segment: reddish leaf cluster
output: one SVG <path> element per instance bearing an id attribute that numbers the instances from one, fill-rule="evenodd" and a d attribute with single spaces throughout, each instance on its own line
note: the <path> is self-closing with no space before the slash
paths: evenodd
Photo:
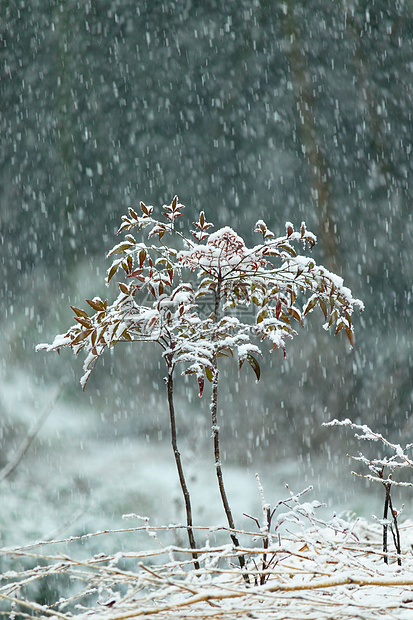
<path id="1" fill-rule="evenodd" d="M 207 221 L 203 210 L 191 233 L 195 242 L 175 228 L 175 220 L 182 215 L 184 207 L 175 196 L 171 204 L 162 208 L 163 221 L 153 217 L 154 208 L 141 202 L 141 216 L 130 207 L 117 233 L 126 233 L 123 241 L 114 246 L 107 256 L 117 256 L 108 271 L 107 278 L 109 283 L 121 268 L 129 282 L 119 282 L 120 293 L 112 305 L 97 298 L 87 301 L 94 313 L 91 317 L 83 310 L 73 307 L 76 323 L 63 335 L 57 336 L 53 344 L 38 346 L 52 351 L 68 345 L 77 355 L 81 350 L 86 350 L 84 385 L 97 360 L 105 349 L 121 341 L 156 341 L 162 346 L 167 364 L 173 370 L 177 364 L 185 364 L 184 372 L 198 377 L 200 395 L 204 388 L 204 376 L 212 382 L 216 371 L 216 358 L 222 355 L 238 355 L 240 368 L 247 361 L 259 380 L 260 368 L 257 359 L 261 350 L 252 340 L 269 340 L 272 349 L 285 349 L 285 337 L 291 338 L 297 333 L 291 323 L 292 319 L 302 325 L 305 318 L 318 304 L 324 314 L 326 330 L 335 324 L 335 334 L 343 330 L 353 345 L 353 329 L 351 318 L 354 307 L 364 307 L 359 300 L 354 299 L 339 277 L 297 252 L 296 243 L 312 247 L 316 241 L 303 222 L 296 233 L 292 224 L 287 221 L 284 236 L 276 237 L 260 219 L 254 230 L 262 235 L 262 242 L 250 249 L 231 227 L 225 227 L 213 233 L 208 232 L 213 225 Z M 206 317 L 202 316 L 200 298 L 205 295 L 212 296 L 215 311 Z M 241 321 L 233 315 L 241 305 L 251 309 L 247 320 Z M 131 231 L 141 232 L 147 228 L 146 240 L 137 242 Z M 195 286 L 184 277 L 186 272 L 197 276 Z M 162 240 L 166 233 L 176 238 L 169 246 Z M 175 250 L 176 241 L 181 242 L 186 249 Z"/>

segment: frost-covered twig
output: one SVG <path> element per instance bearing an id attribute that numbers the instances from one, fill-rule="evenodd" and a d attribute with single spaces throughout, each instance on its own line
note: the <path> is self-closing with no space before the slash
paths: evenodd
<path id="1" fill-rule="evenodd" d="M 311 486 L 296 494 L 294 494 L 286 484 L 286 488 L 289 493 L 289 497 L 278 502 L 273 509 L 265 500 L 263 487 L 257 473 L 256 475 L 257 483 L 259 489 L 264 517 L 263 525 L 261 526 L 259 519 L 244 513 L 244 515 L 255 522 L 263 538 L 263 554 L 261 560 L 261 566 L 259 570 L 257 565 L 253 559 L 253 563 L 259 575 L 259 579 L 255 576 L 255 584 L 263 585 L 267 581 L 270 574 L 269 570 L 277 560 L 277 553 L 270 553 L 270 560 L 267 559 L 267 551 L 274 551 L 273 541 L 271 535 L 271 530 L 273 519 L 279 507 L 284 506 L 289 510 L 279 514 L 275 520 L 274 527 L 274 533 L 277 533 L 281 526 L 286 523 L 299 527 L 300 531 L 304 531 L 309 522 L 315 528 L 323 527 L 332 530 L 336 534 L 352 535 L 352 531 L 344 521 L 335 516 L 329 521 L 325 521 L 316 517 L 315 511 L 324 505 L 316 500 L 310 503 L 308 502 L 301 504 L 300 499 L 302 496 L 312 490 Z M 281 546 L 281 539 L 279 533 L 279 546 Z"/>
<path id="2" fill-rule="evenodd" d="M 389 459 L 369 460 L 371 464 L 375 463 L 379 466 L 388 466 L 394 469 L 402 467 L 413 467 L 413 460 L 407 457 L 406 451 L 412 448 L 413 444 L 407 444 L 404 449 L 398 444 L 391 443 L 379 433 L 374 432 L 366 425 L 361 425 L 353 423 L 349 418 L 342 420 L 333 420 L 327 423 L 321 424 L 324 426 L 346 426 L 363 432 L 361 434 L 355 433 L 355 437 L 360 440 L 375 441 L 380 442 L 394 452 L 394 456 Z M 398 457 L 399 461 L 395 461 Z M 350 457 L 357 459 L 356 457 Z"/>
<path id="3" fill-rule="evenodd" d="M 382 483 L 385 493 L 383 516 L 381 522 L 383 529 L 382 543 L 384 556 L 384 562 L 388 564 L 387 549 L 387 536 L 388 526 L 390 528 L 398 556 L 398 564 L 401 565 L 401 544 L 398 520 L 401 511 L 396 510 L 393 506 L 391 495 L 391 490 L 393 486 L 404 487 L 413 487 L 413 483 L 393 480 L 393 475 L 395 471 L 405 469 L 406 467 L 413 468 L 413 460 L 406 455 L 406 452 L 413 447 L 413 444 L 408 444 L 403 448 L 398 444 L 391 443 L 380 434 L 373 431 L 366 425 L 355 424 L 351 420 L 347 419 L 340 421 L 335 419 L 328 423 L 324 423 L 323 426 L 347 426 L 353 429 L 361 431 L 361 434 L 355 432 L 355 437 L 360 440 L 372 441 L 381 443 L 394 454 L 390 457 L 376 458 L 371 459 L 366 457 L 360 452 L 358 457 L 348 455 L 354 460 L 362 463 L 367 466 L 372 474 L 360 474 L 353 471 L 352 474 L 370 481 Z M 390 509 L 391 520 L 388 519 L 388 513 Z"/>
<path id="4" fill-rule="evenodd" d="M 319 620 L 333 617 L 337 620 L 350 617 L 378 618 L 397 610 L 398 617 L 407 617 L 413 608 L 405 591 L 412 586 L 413 561 L 409 553 L 404 554 L 405 574 L 383 571 L 380 560 L 382 556 L 371 541 L 376 526 L 359 522 L 346 524 L 349 530 L 354 530 L 360 540 L 351 545 L 345 534 L 315 525 L 308 529 L 298 529 L 294 537 L 283 535 L 281 544 L 273 545 L 267 550 L 253 545 L 256 533 L 248 533 L 249 542 L 240 549 L 251 557 L 249 572 L 255 583 L 246 586 L 233 564 L 234 550 L 231 545 L 205 545 L 197 548 L 200 566 L 198 572 L 192 569 L 191 550 L 165 545 L 163 549 L 103 554 L 84 558 L 84 546 L 78 559 L 79 546 L 74 542 L 61 553 L 38 555 L 20 553 L 16 563 L 13 551 L 2 550 L 2 567 L 8 567 L 0 576 L 0 607 L 3 614 L 14 614 L 29 618 L 54 616 L 63 620 L 124 620 L 135 617 L 168 618 L 172 620 L 186 616 L 201 619 L 258 616 L 272 620 L 301 617 Z M 35 603 L 36 587 L 41 588 L 52 578 L 54 585 L 46 605 Z M 265 552 L 276 555 L 273 563 L 263 572 L 257 569 Z M 174 526 L 158 528 L 172 539 Z M 285 500 L 292 506 L 298 506 L 294 494 Z M 72 584 L 69 591 L 64 591 L 58 584 Z M 26 561 L 32 562 L 31 568 L 23 568 Z M 266 581 L 260 586 L 261 577 Z"/>

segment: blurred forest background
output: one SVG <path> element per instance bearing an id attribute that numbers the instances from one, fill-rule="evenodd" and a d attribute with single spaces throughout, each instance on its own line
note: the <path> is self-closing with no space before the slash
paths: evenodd
<path id="1" fill-rule="evenodd" d="M 201 208 L 215 225 L 230 225 L 251 245 L 255 221 L 262 217 L 272 230 L 283 232 L 286 219 L 299 226 L 303 219 L 318 238 L 314 258 L 339 274 L 367 307 L 361 316 L 355 315 L 355 346 L 351 352 L 345 338 L 324 332 L 322 313 L 313 313 L 307 328 L 288 345 L 286 360 L 278 350 L 265 358 L 261 383 L 255 384 L 255 376 L 224 363 L 226 379 L 220 402 L 223 448 L 227 462 L 245 465 L 271 461 L 275 470 L 283 458 L 307 460 L 313 454 L 335 461 L 349 452 L 342 435 L 321 429 L 321 423 L 335 417 L 366 423 L 403 444 L 413 440 L 412 404 L 413 180 L 413 2 L 409 0 L 208 0 L 47 0 L 0 0 L 0 265 L 0 382 L 0 467 L 6 465 L 62 380 L 67 382 L 60 396 L 61 420 L 38 437 L 37 453 L 45 464 L 47 446 L 59 451 L 59 441 L 88 450 L 88 436 L 112 446 L 134 439 L 152 442 L 169 439 L 162 366 L 157 348 L 134 345 L 108 355 L 92 377 L 84 394 L 78 384 L 82 362 L 66 352 L 59 356 L 33 352 L 37 342 L 49 342 L 72 323 L 71 303 L 82 307 L 87 296 L 115 297 L 116 286 L 105 288 L 106 252 L 113 246 L 121 215 L 141 201 L 159 207 L 177 194 L 192 222 Z M 209 405 L 198 398 L 195 384 L 182 378 L 177 384 L 181 435 L 189 447 L 209 449 Z M 85 481 L 79 477 L 70 488 L 84 494 Z M 10 479 L 30 474 L 23 462 Z"/>

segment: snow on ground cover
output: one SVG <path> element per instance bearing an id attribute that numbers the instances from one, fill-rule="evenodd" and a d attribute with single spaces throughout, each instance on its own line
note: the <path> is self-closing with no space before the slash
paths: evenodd
<path id="1" fill-rule="evenodd" d="M 272 541 L 268 549 L 263 549 L 256 535 L 238 531 L 243 546 L 239 551 L 247 560 L 248 583 L 243 578 L 237 563 L 237 554 L 231 544 L 211 545 L 208 541 L 208 528 L 196 529 L 197 538 L 204 536 L 205 543 L 198 548 L 200 568 L 196 573 L 192 568 L 190 549 L 163 543 L 163 536 L 174 528 L 151 528 L 145 523 L 139 527 L 139 521 L 134 535 L 150 534 L 149 544 L 144 551 L 119 552 L 111 555 L 100 554 L 80 560 L 66 552 L 59 554 L 60 544 L 48 545 L 46 553 L 42 547 L 26 549 L 0 550 L 2 557 L 13 554 L 23 560 L 26 555 L 36 556 L 39 563 L 35 569 L 5 572 L 1 577 L 0 593 L 2 611 L 21 609 L 31 617 L 36 615 L 58 617 L 64 620 L 75 617 L 79 620 L 123 620 L 134 617 L 150 617 L 155 619 L 250 618 L 274 620 L 288 617 L 294 619 L 308 618 L 316 620 L 350 618 L 374 619 L 378 618 L 407 620 L 413 617 L 413 562 L 411 548 L 413 537 L 413 523 L 404 523 L 403 532 L 407 550 L 402 555 L 402 567 L 397 566 L 396 559 L 390 553 L 390 564 L 385 566 L 380 548 L 380 532 L 376 525 L 363 521 L 350 523 L 347 531 L 338 533 L 323 527 L 311 527 L 298 533 L 291 531 Z M 77 586 L 77 591 L 67 598 L 59 597 L 41 606 L 25 596 L 29 583 L 66 573 Z M 272 562 L 267 570 L 261 571 L 264 552 Z"/>

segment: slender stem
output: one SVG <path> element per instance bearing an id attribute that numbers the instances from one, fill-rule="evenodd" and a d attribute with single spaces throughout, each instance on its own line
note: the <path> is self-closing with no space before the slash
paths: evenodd
<path id="1" fill-rule="evenodd" d="M 172 364 L 168 364 L 167 390 L 171 430 L 171 438 L 174 455 L 180 483 L 184 499 L 186 512 L 187 528 L 189 543 L 192 550 L 196 549 L 196 544 L 192 528 L 193 524 L 192 517 L 192 512 L 190 496 L 186 482 L 183 470 L 180 453 L 177 444 L 177 437 L 174 405 L 173 398 L 173 369 Z M 194 560 L 194 566 L 195 570 L 199 570 L 198 554 L 194 551 L 193 551 L 192 556 Z"/>
<path id="2" fill-rule="evenodd" d="M 384 484 L 386 494 L 385 499 L 383 517 L 384 522 L 383 525 L 383 553 L 387 555 L 384 556 L 384 563 L 388 564 L 388 559 L 387 552 L 388 548 L 387 541 L 388 526 L 387 523 L 389 503 L 391 486 L 388 484 Z"/>
<path id="3" fill-rule="evenodd" d="M 214 453 L 215 467 L 218 480 L 218 484 L 224 508 L 230 529 L 235 529 L 234 522 L 225 489 L 222 472 L 220 456 L 219 433 L 219 429 L 217 423 L 217 407 L 218 385 L 218 381 L 219 373 L 217 369 L 215 369 L 213 381 L 211 410 L 212 430 L 214 449 Z"/>
<path id="4" fill-rule="evenodd" d="M 220 454 L 219 433 L 219 429 L 217 421 L 218 393 L 218 387 L 219 373 L 217 365 L 217 357 L 216 350 L 213 359 L 213 371 L 212 390 L 210 410 L 211 412 L 212 430 L 215 468 L 222 502 L 229 526 L 234 531 L 235 526 L 232 513 L 226 493 L 222 471 Z M 221 289 L 221 278 L 219 275 L 215 293 L 214 316 L 214 322 L 217 323 L 218 317 Z M 235 547 L 240 547 L 239 541 L 234 532 L 229 535 Z M 241 569 L 244 568 L 245 564 L 244 556 L 240 555 L 238 558 Z M 244 577 L 249 583 L 249 579 L 246 574 Z"/>
<path id="5" fill-rule="evenodd" d="M 268 505 L 265 510 L 265 520 L 266 518 L 265 527 L 266 535 L 263 541 L 263 547 L 266 551 L 269 547 L 269 534 L 271 526 L 271 520 L 272 516 L 271 513 L 271 509 Z M 262 560 L 262 571 L 265 571 L 270 566 L 270 561 L 267 565 L 267 555 L 265 551 Z M 264 585 L 268 577 L 264 574 L 261 574 L 260 579 L 260 585 Z"/>
<path id="6" fill-rule="evenodd" d="M 391 497 L 389 492 L 389 507 L 392 515 L 394 527 L 391 527 L 391 529 L 395 546 L 397 555 L 398 555 L 397 562 L 400 567 L 402 565 L 401 556 L 401 547 L 400 532 L 398 526 L 397 515 L 397 511 L 393 507 Z"/>
<path id="7" fill-rule="evenodd" d="M 217 422 L 218 382 L 219 373 L 216 364 L 216 357 L 213 362 L 215 367 L 212 385 L 211 416 L 212 422 L 212 430 L 214 450 L 214 457 L 216 473 L 218 481 L 218 485 L 224 509 L 227 519 L 229 527 L 234 530 L 235 526 L 232 513 L 226 493 L 222 471 L 220 455 L 219 434 L 219 428 Z M 235 533 L 231 533 L 230 536 L 235 547 L 240 547 L 239 541 Z M 239 556 L 238 559 L 241 568 L 244 568 L 245 564 L 244 556 Z"/>

